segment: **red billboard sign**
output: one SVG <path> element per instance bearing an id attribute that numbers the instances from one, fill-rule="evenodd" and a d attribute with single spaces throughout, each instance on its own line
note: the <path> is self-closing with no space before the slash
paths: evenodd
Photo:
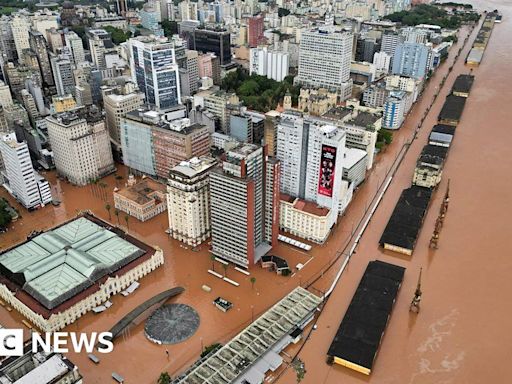
<path id="1" fill-rule="evenodd" d="M 319 178 L 318 193 L 325 196 L 332 197 L 335 171 L 336 153 L 336 148 L 331 146 L 326 145 L 322 145 Z"/>

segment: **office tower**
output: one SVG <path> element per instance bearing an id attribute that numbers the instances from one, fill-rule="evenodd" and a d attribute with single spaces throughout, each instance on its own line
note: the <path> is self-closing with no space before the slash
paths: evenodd
<path id="1" fill-rule="evenodd" d="M 64 36 L 66 45 L 70 48 L 74 63 L 77 64 L 81 63 L 85 61 L 85 56 L 82 39 L 73 31 L 67 31 Z"/>
<path id="2" fill-rule="evenodd" d="M 29 33 L 29 40 L 31 49 L 35 54 L 37 58 L 38 64 L 40 70 L 43 83 L 47 86 L 51 86 L 55 84 L 54 83 L 51 64 L 48 53 L 49 48 L 47 44 L 46 40 L 44 36 L 41 32 L 32 30 Z"/>
<path id="3" fill-rule="evenodd" d="M 144 4 L 142 9 L 139 12 L 141 23 L 142 26 L 153 34 L 157 36 L 164 36 L 163 30 L 160 26 L 161 18 L 160 1 L 151 0 Z"/>
<path id="4" fill-rule="evenodd" d="M 248 143 L 261 144 L 264 134 L 264 124 L 265 116 L 254 112 L 248 112 L 245 107 L 241 107 L 236 110 L 232 111 L 230 117 L 230 136 L 234 138 L 238 141 Z"/>
<path id="5" fill-rule="evenodd" d="M 108 50 L 115 48 L 109 33 L 103 29 L 88 29 L 86 35 L 88 40 L 91 57 L 92 62 L 100 69 L 106 69 L 105 54 Z"/>
<path id="6" fill-rule="evenodd" d="M 12 18 L 10 22 L 15 45 L 17 53 L 18 59 L 22 63 L 21 59 L 22 55 L 24 49 L 30 49 L 29 36 L 29 31 L 31 27 L 30 21 L 27 17 L 23 15 L 15 14 Z"/>
<path id="7" fill-rule="evenodd" d="M 301 39 L 299 50 L 299 68 L 296 82 L 302 85 L 312 87 L 321 87 L 334 90 L 340 94 L 340 99 L 344 100 L 350 97 L 352 86 L 350 79 L 350 66 L 352 54 L 352 34 L 334 30 L 332 27 L 327 29 L 314 29 L 303 33 Z"/>
<path id="8" fill-rule="evenodd" d="M 18 59 L 16 46 L 11 26 L 11 22 L 10 17 L 3 15 L 0 18 L 0 48 L 5 62 L 10 61 L 14 62 Z"/>
<path id="9" fill-rule="evenodd" d="M 198 124 L 191 124 L 189 119 L 183 118 L 185 112 L 183 107 L 179 109 L 180 117 L 167 120 L 164 114 L 155 111 L 138 109 L 128 113 L 121 119 L 121 143 L 124 163 L 131 168 L 143 173 L 167 179 L 170 170 L 181 162 L 194 157 L 208 156 L 211 144 L 210 127 Z"/>
<path id="10" fill-rule="evenodd" d="M 404 119 L 404 116 L 406 112 L 407 96 L 407 92 L 400 90 L 402 91 L 391 91 L 384 105 L 383 118 L 382 127 L 388 129 L 399 129 Z"/>
<path id="11" fill-rule="evenodd" d="M 37 107 L 34 99 L 32 95 L 26 89 L 22 89 L 21 92 L 22 102 L 29 116 L 31 122 L 34 127 L 35 125 L 35 120 L 40 117 L 39 111 Z"/>
<path id="12" fill-rule="evenodd" d="M 170 170 L 167 186 L 167 203 L 169 226 L 169 233 L 171 237 L 191 246 L 196 247 L 211 236 L 210 201 L 210 186 L 209 175 L 211 170 L 216 164 L 216 160 L 210 157 L 195 157 L 180 163 Z"/>
<path id="13" fill-rule="evenodd" d="M 0 151 L 4 164 L 5 170 L 4 174 L 5 182 L 4 186 L 26 209 L 32 209 L 50 203 L 52 199 L 50 187 L 47 181 L 36 172 L 34 170 L 32 164 L 28 147 L 26 143 L 17 141 L 15 133 L 11 133 L 0 138 Z"/>
<path id="14" fill-rule="evenodd" d="M 16 65 L 12 62 L 8 62 L 6 66 L 4 66 L 4 72 L 8 80 L 9 85 L 12 93 L 16 99 L 21 100 L 21 96 L 20 94 L 21 90 L 25 88 L 26 81 L 31 80 L 38 85 L 41 86 L 42 82 L 41 78 L 41 74 L 39 70 L 25 65 Z"/>
<path id="15" fill-rule="evenodd" d="M 231 37 L 229 31 L 222 29 L 204 29 L 196 28 L 194 31 L 194 42 L 195 50 L 205 53 L 212 52 L 220 59 L 220 64 L 225 65 L 230 63 L 232 58 L 231 51 Z"/>
<path id="16" fill-rule="evenodd" d="M 253 48 L 258 46 L 264 38 L 264 19 L 262 15 L 250 17 L 248 19 L 248 41 L 249 47 Z"/>
<path id="17" fill-rule="evenodd" d="M 134 83 L 130 82 L 118 87 L 107 88 L 103 90 L 103 100 L 106 117 L 106 124 L 109 135 L 115 149 L 119 152 L 121 151 L 121 135 L 120 131 L 121 123 L 121 118 L 125 116 L 128 112 L 134 111 L 142 106 L 144 102 L 144 94 L 137 89 Z"/>
<path id="18" fill-rule="evenodd" d="M 165 38 L 147 37 L 139 37 L 129 39 L 131 72 L 133 80 L 137 83 L 140 90 L 145 93 L 146 103 L 158 110 L 164 111 L 172 108 L 181 103 L 179 77 L 179 72 L 175 57 L 174 48 L 174 44 Z"/>
<path id="19" fill-rule="evenodd" d="M 187 21 L 191 20 L 195 21 L 199 19 L 197 18 L 198 12 L 198 6 L 197 2 L 192 1 L 188 0 L 186 0 L 179 3 L 179 11 L 181 18 L 182 21 Z"/>
<path id="20" fill-rule="evenodd" d="M 64 96 L 70 94 L 74 95 L 75 87 L 75 83 L 73 73 L 73 65 L 71 61 L 67 55 L 56 55 L 52 53 L 50 54 L 51 60 L 51 64 L 55 81 L 55 85 L 59 96 Z"/>
<path id="21" fill-rule="evenodd" d="M 255 74 L 279 81 L 283 81 L 285 77 L 289 75 L 289 55 L 283 52 L 268 50 L 266 46 L 259 48 L 252 48 L 250 51 L 250 67 L 249 65 L 250 74 Z"/>
<path id="22" fill-rule="evenodd" d="M 392 59 L 394 55 L 396 50 L 397 46 L 403 43 L 405 39 L 405 37 L 404 36 L 394 32 L 386 32 L 382 35 L 381 44 L 381 51 L 387 53 Z"/>
<path id="23" fill-rule="evenodd" d="M 47 41 L 51 49 L 54 54 L 59 54 L 61 49 L 63 48 L 64 44 L 63 32 L 54 28 L 51 29 L 46 31 L 46 35 Z"/>
<path id="24" fill-rule="evenodd" d="M 377 71 L 388 72 L 389 72 L 391 61 L 391 56 L 385 52 L 381 51 L 380 52 L 376 52 L 373 59 L 373 64 L 374 64 Z"/>
<path id="25" fill-rule="evenodd" d="M 242 267 L 247 268 L 258 262 L 274 245 L 268 241 L 277 237 L 271 232 L 277 229 L 271 219 L 266 220 L 267 211 L 265 205 L 267 193 L 276 197 L 274 188 L 279 186 L 279 173 L 277 165 L 272 165 L 274 179 L 269 182 L 265 176 L 267 172 L 267 159 L 262 147 L 251 144 L 241 144 L 227 152 L 221 168 L 214 169 L 210 175 L 212 239 L 212 253 L 216 256 L 232 262 Z M 271 210 L 274 217 L 279 206 L 279 202 L 275 200 Z M 272 224 L 272 228 L 264 228 Z"/>
<path id="26" fill-rule="evenodd" d="M 0 81 L 0 105 L 4 107 L 8 105 L 12 105 L 13 102 L 12 97 L 9 86 L 2 81 Z"/>
<path id="27" fill-rule="evenodd" d="M 84 109 L 72 112 L 66 112 L 46 117 L 49 138 L 54 155 L 55 164 L 58 174 L 64 177 L 72 183 L 78 185 L 85 185 L 115 171 L 109 138 L 102 115 L 96 108 Z"/>
<path id="28" fill-rule="evenodd" d="M 392 73 L 416 78 L 417 79 L 423 79 L 427 75 L 428 69 L 430 50 L 426 45 L 415 43 L 402 43 L 397 48 L 393 58 Z"/>
<path id="29" fill-rule="evenodd" d="M 197 51 L 186 50 L 185 54 L 185 58 L 183 61 L 183 66 L 180 66 L 180 87 L 182 96 L 191 96 L 196 93 L 199 87 L 199 76 L 198 59 L 198 55 Z"/>
<path id="30" fill-rule="evenodd" d="M 229 135 L 229 125 L 230 121 L 229 114 L 229 110 L 228 106 L 236 107 L 240 103 L 239 99 L 235 93 L 226 93 L 223 89 L 215 92 L 204 97 L 204 105 L 205 109 L 214 115 L 217 121 L 216 128 Z"/>

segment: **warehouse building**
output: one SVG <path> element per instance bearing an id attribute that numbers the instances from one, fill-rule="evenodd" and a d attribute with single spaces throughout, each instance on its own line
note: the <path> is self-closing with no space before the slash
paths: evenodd
<path id="1" fill-rule="evenodd" d="M 435 188 L 440 183 L 444 164 L 448 153 L 448 148 L 441 146 L 431 145 L 429 144 L 424 147 L 417 161 L 415 169 L 412 183 L 417 186 L 429 188 Z"/>
<path id="2" fill-rule="evenodd" d="M 103 303 L 164 263 L 162 250 L 150 246 L 88 213 L 82 213 L 80 216 L 32 238 L 5 251 L 0 254 L 0 297 L 16 310 L 40 330 L 50 332 L 59 330 L 74 322 L 86 313 Z"/>
<path id="3" fill-rule="evenodd" d="M 466 97 L 466 99 L 469 95 L 472 86 L 474 81 L 474 76 L 472 75 L 468 75 L 460 74 L 456 79 L 452 88 L 452 94 L 456 96 Z"/>
<path id="4" fill-rule="evenodd" d="M 449 95 L 446 100 L 438 117 L 438 123 L 443 124 L 457 126 L 460 120 L 465 106 L 466 98 L 461 96 Z"/>
<path id="5" fill-rule="evenodd" d="M 445 147 L 450 147 L 454 137 L 455 131 L 455 127 L 450 125 L 437 124 L 433 128 L 429 137 L 429 145 L 435 145 Z"/>

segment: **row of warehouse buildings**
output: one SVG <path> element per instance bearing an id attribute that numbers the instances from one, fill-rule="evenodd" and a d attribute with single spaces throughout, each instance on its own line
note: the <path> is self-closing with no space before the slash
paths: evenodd
<path id="1" fill-rule="evenodd" d="M 470 51 L 466 59 L 466 64 L 471 65 L 478 66 L 481 62 L 483 58 L 484 53 L 488 43 L 493 29 L 496 22 L 501 22 L 501 15 L 499 15 L 497 11 L 486 13 L 485 19 L 481 27 Z"/>
<path id="2" fill-rule="evenodd" d="M 408 255 L 412 255 L 420 231 L 434 190 L 441 181 L 444 166 L 453 141 L 456 129 L 461 119 L 465 104 L 475 78 L 472 74 L 458 76 L 453 85 L 451 93 L 447 97 L 438 117 L 438 123 L 432 129 L 427 143 L 424 147 L 417 161 L 412 180 L 412 186 L 403 191 L 398 201 L 379 242 L 383 248 Z"/>

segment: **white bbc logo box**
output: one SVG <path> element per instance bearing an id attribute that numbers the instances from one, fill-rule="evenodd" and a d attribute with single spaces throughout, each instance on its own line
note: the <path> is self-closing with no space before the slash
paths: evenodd
<path id="1" fill-rule="evenodd" d="M 23 329 L 10 329 L 0 328 L 0 357 L 15 356 L 23 356 Z"/>

